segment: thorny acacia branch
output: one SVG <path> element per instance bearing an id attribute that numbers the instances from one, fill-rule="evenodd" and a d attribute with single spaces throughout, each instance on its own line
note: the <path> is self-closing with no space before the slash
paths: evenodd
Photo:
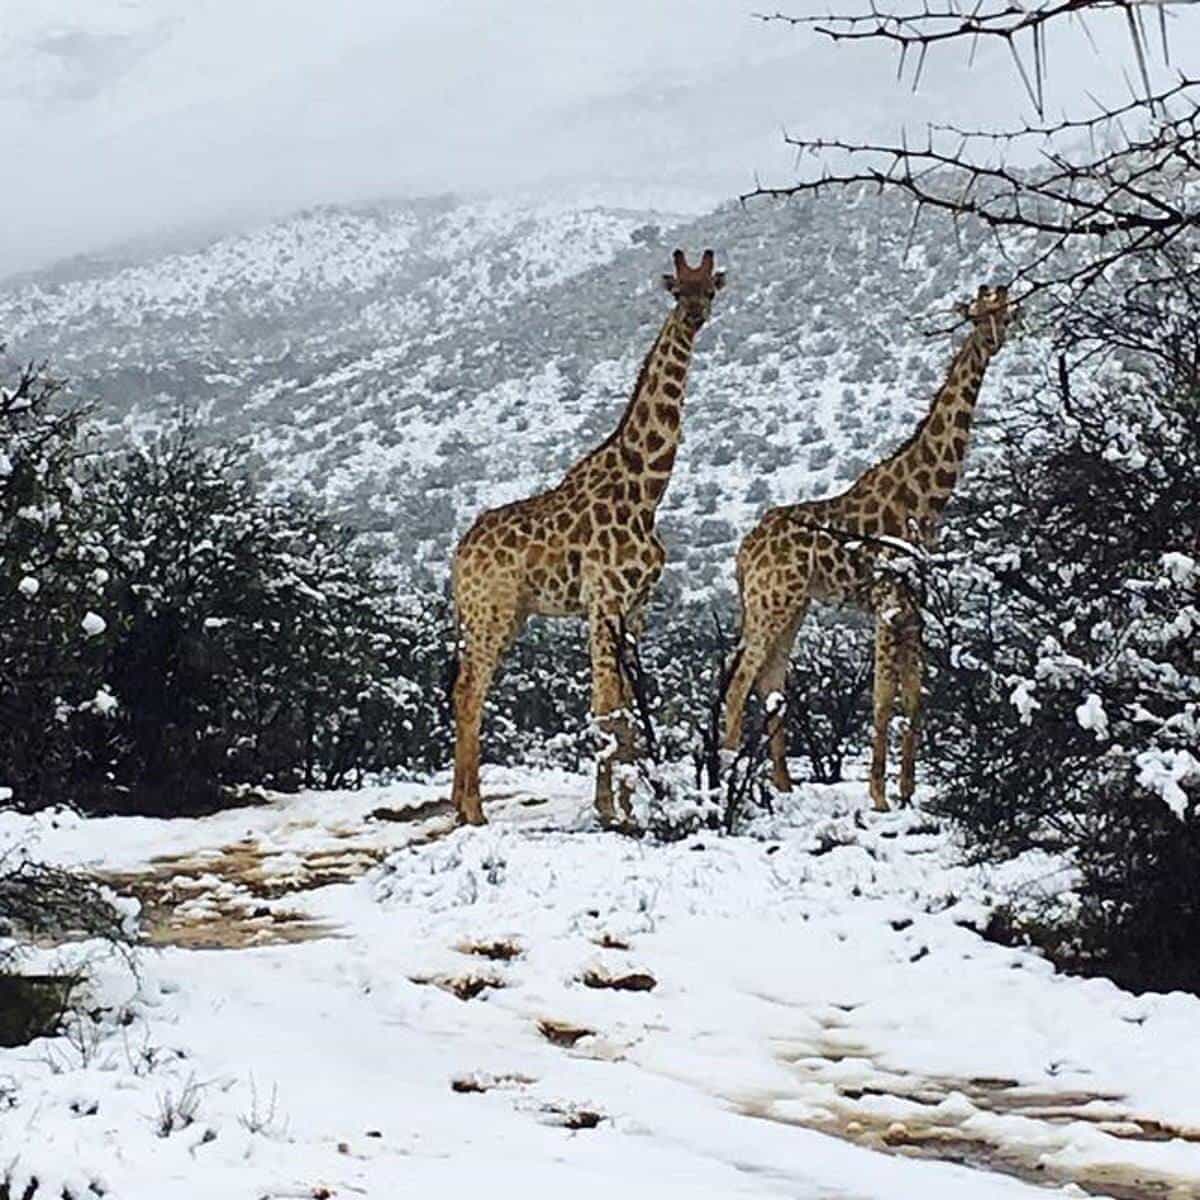
<path id="1" fill-rule="evenodd" d="M 1026 284 L 1022 300 L 1042 289 L 1067 287 L 1067 296 L 1078 297 L 1119 264 L 1159 258 L 1200 228 L 1200 81 L 1180 73 L 1171 84 L 1152 89 L 1148 68 L 1147 13 L 1158 14 L 1164 61 L 1170 61 L 1166 22 L 1167 0 L 1043 0 L 1025 5 L 952 0 L 907 11 L 883 11 L 871 0 L 869 11 L 809 17 L 763 17 L 811 27 L 833 40 L 882 40 L 899 46 L 902 72 L 908 55 L 939 43 L 966 39 L 973 48 L 982 36 L 1008 41 L 1039 115 L 1038 121 L 1000 130 L 965 129 L 951 124 L 930 124 L 915 142 L 903 134 L 897 142 L 788 137 L 800 162 L 811 156 L 820 162 L 820 174 L 785 186 L 761 186 L 741 198 L 819 195 L 832 190 L 873 188 L 902 195 L 915 204 L 911 236 L 925 211 L 976 222 L 991 233 L 1004 257 L 1013 264 L 1013 281 Z M 1046 68 L 1042 29 L 1053 22 L 1112 11 L 1124 12 L 1142 83 L 1123 104 L 1096 104 L 1091 116 L 1044 119 L 1042 86 Z M 1007 156 L 1032 145 L 1038 153 L 1033 165 L 1015 165 Z M 1019 36 L 1032 38 L 1032 61 L 1023 61 L 1017 47 Z"/>

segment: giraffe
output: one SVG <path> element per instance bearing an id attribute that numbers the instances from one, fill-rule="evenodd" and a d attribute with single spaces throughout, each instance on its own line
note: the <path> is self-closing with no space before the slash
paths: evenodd
<path id="1" fill-rule="evenodd" d="M 624 709 L 629 698 L 618 660 L 616 639 L 622 629 L 638 632 L 643 608 L 664 567 L 665 550 L 654 529 L 655 513 L 670 479 L 680 437 L 684 390 L 695 337 L 709 316 L 715 293 L 725 284 L 724 272 L 715 271 L 713 250 L 704 251 L 699 267 L 690 267 L 681 249 L 674 252 L 674 272 L 661 278 L 675 302 L 642 365 L 631 397 L 611 437 L 573 466 L 555 488 L 482 514 L 457 545 L 452 568 L 452 587 L 460 637 L 460 661 L 452 693 L 455 728 L 454 802 L 460 823 L 484 824 L 479 787 L 480 729 L 483 705 L 498 663 L 530 615 L 586 617 L 589 627 L 593 717 L 607 745 L 598 756 L 594 804 L 603 823 L 614 822 L 613 763 L 634 760 L 633 734 Z M 618 788 L 628 816 L 626 788 Z"/>
<path id="2" fill-rule="evenodd" d="M 741 608 L 741 638 L 729 675 L 723 745 L 728 750 L 740 744 L 745 702 L 752 685 L 763 699 L 784 691 L 789 658 L 795 637 L 812 599 L 859 607 L 875 618 L 874 738 L 869 791 L 875 810 L 888 811 L 885 784 L 888 727 L 897 691 L 905 719 L 899 795 L 904 804 L 913 794 L 923 660 L 919 601 L 911 585 L 887 565 L 912 546 L 929 547 L 935 542 L 939 518 L 959 479 L 965 459 L 975 404 L 988 363 L 1003 345 L 1014 314 L 1005 287 L 980 287 L 974 299 L 959 309 L 973 323 L 927 413 L 913 434 L 895 453 L 870 468 L 846 491 L 832 498 L 778 507 L 768 511 L 743 541 L 736 559 Z M 773 786 L 785 792 L 792 787 L 786 760 L 786 731 L 780 713 L 769 723 Z"/>

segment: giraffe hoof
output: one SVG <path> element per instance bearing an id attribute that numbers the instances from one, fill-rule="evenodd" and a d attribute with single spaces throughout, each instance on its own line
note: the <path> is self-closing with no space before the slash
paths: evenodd
<path id="1" fill-rule="evenodd" d="M 638 836 L 641 831 L 635 820 L 629 816 L 619 816 L 613 814 L 605 818 L 601 818 L 600 822 L 603 829 L 607 831 L 628 836 Z"/>

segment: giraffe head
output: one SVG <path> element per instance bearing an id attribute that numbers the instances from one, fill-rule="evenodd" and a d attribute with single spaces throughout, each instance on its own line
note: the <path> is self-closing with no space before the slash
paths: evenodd
<path id="1" fill-rule="evenodd" d="M 725 284 L 725 272 L 714 270 L 714 255 L 711 249 L 704 250 L 699 267 L 690 267 L 682 250 L 676 249 L 673 256 L 674 272 L 662 275 L 663 286 L 676 300 L 678 309 L 685 321 L 693 331 L 698 330 L 705 322 L 710 314 L 712 301 L 716 293 Z"/>
<path id="2" fill-rule="evenodd" d="M 1009 302 L 1007 286 L 989 287 L 981 284 L 974 299 L 961 306 L 961 312 L 971 320 L 978 338 L 987 352 L 994 353 L 1004 345 L 1008 332 L 1016 317 L 1015 307 Z"/>

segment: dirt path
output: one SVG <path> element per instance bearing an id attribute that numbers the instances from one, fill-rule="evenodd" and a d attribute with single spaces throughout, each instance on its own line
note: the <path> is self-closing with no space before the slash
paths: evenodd
<path id="1" fill-rule="evenodd" d="M 1112 1162 L 1066 1166 L 1054 1161 L 1055 1151 L 1067 1147 L 1067 1128 L 1080 1122 L 1123 1143 L 1179 1141 L 1200 1145 L 1200 1129 L 1175 1126 L 1131 1110 L 1124 1096 L 1024 1086 L 1012 1079 L 925 1076 L 887 1068 L 874 1060 L 868 1047 L 833 1043 L 826 1046 L 780 1047 L 778 1056 L 805 1086 L 803 1112 L 782 1097 L 738 1103 L 739 1110 L 751 1117 L 816 1130 L 884 1153 L 948 1161 L 1055 1187 L 1073 1184 L 1087 1194 L 1121 1200 L 1200 1200 L 1200 1180 L 1138 1167 L 1135 1154 L 1123 1155 L 1115 1145 Z M 871 1064 L 872 1084 L 857 1087 L 840 1081 L 840 1065 L 850 1058 Z M 815 1105 L 811 1097 L 814 1084 L 823 1098 Z"/>
<path id="2" fill-rule="evenodd" d="M 298 902 L 301 895 L 329 885 L 349 883 L 359 878 L 400 845 L 413 845 L 443 837 L 454 827 L 450 802 L 432 802 L 408 809 L 377 809 L 358 824 L 327 829 L 329 845 L 318 849 L 289 844 L 289 833 L 298 844 L 313 840 L 306 836 L 318 827 L 313 821 L 286 826 L 267 841 L 251 836 L 219 847 L 183 854 L 156 856 L 142 870 L 102 873 L 100 880 L 120 893 L 136 897 L 142 904 L 142 930 L 147 945 L 231 951 L 251 946 L 286 944 L 339 935 L 337 928 L 309 916 Z"/>
<path id="3" fill-rule="evenodd" d="M 1136 1153 L 1121 1154 L 1121 1145 L 1172 1140 L 1200 1144 L 1200 1129 L 1178 1128 L 1133 1110 L 1123 1096 L 1028 1087 L 1013 1079 L 927 1076 L 889 1068 L 832 1019 L 819 1039 L 776 1045 L 776 1054 L 797 1080 L 796 1094 L 751 1098 L 727 1096 L 732 1108 L 748 1117 L 815 1130 L 883 1153 L 948 1161 L 1056 1187 L 1071 1183 L 1086 1193 L 1121 1200 L 1200 1200 L 1200 1181 L 1138 1168 Z M 356 881 L 394 850 L 438 840 L 455 828 L 449 801 L 438 800 L 403 809 L 377 808 L 359 820 L 297 821 L 272 830 L 268 837 L 249 836 L 214 848 L 154 858 L 141 870 L 105 874 L 103 882 L 142 901 L 145 939 L 150 945 L 219 951 L 337 937 L 341 930 L 306 913 L 302 897 L 319 888 Z M 1067 1131 L 1081 1123 L 1113 1139 L 1112 1161 L 1070 1167 L 1054 1160 L 1056 1151 L 1068 1145 Z M 544 800 L 515 792 L 488 796 L 490 814 L 503 820 L 528 819 Z M 542 1034 L 569 1051 L 588 1031 L 554 1029 Z M 870 1084 L 847 1083 L 846 1060 L 862 1063 Z"/>

